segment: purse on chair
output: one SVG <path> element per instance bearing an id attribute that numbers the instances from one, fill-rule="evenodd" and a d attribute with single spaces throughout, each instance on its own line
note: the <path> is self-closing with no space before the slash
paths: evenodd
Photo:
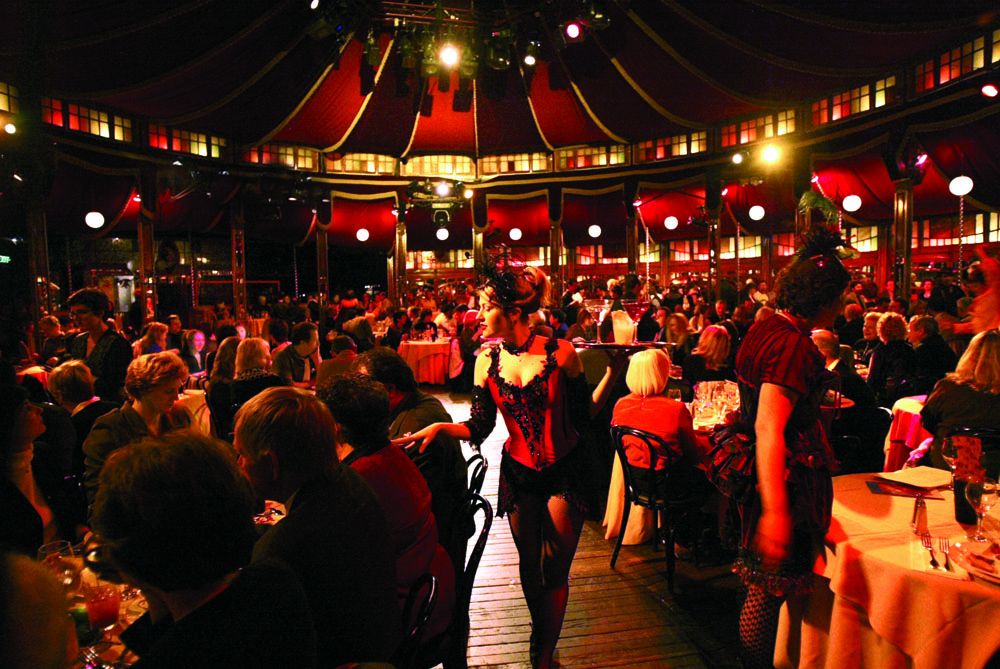
<path id="1" fill-rule="evenodd" d="M 719 491 L 737 503 L 748 504 L 755 490 L 756 475 L 755 464 L 755 434 L 752 427 L 744 421 L 739 411 L 733 411 L 726 415 L 724 423 L 714 428 L 709 437 L 710 446 L 703 459 L 706 466 L 708 478 Z"/>

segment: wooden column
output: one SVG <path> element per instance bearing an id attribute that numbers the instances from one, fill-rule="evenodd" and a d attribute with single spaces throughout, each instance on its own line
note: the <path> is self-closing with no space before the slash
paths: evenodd
<path id="1" fill-rule="evenodd" d="M 407 237 L 405 220 L 397 220 L 395 231 L 395 241 L 393 249 L 393 256 L 392 265 L 394 272 L 396 294 L 400 300 L 405 293 L 406 279 L 407 247 Z"/>
<path id="2" fill-rule="evenodd" d="M 772 272 L 773 252 L 772 234 L 768 233 L 762 236 L 761 263 L 761 279 L 766 282 L 768 289 L 771 290 L 773 286 Z"/>
<path id="3" fill-rule="evenodd" d="M 885 286 L 887 280 L 894 279 L 894 274 L 893 270 L 895 257 L 895 251 L 894 238 L 891 227 L 886 225 L 879 225 L 877 238 L 878 246 L 876 266 L 875 280 L 880 289 Z M 894 287 L 894 293 L 891 297 L 896 297 L 896 290 Z"/>
<path id="4" fill-rule="evenodd" d="M 244 221 L 242 212 L 237 213 L 234 209 L 232 218 L 231 231 L 232 268 L 233 282 L 233 308 L 232 312 L 235 319 L 247 319 L 246 300 L 246 283 Z"/>
<path id="5" fill-rule="evenodd" d="M 914 182 L 910 179 L 901 179 L 894 182 L 895 187 L 893 229 L 895 253 L 894 268 L 894 276 L 896 295 L 909 298 L 911 291 L 913 223 L 913 192 Z"/>
<path id="6" fill-rule="evenodd" d="M 628 217 L 626 225 L 626 241 L 627 273 L 638 273 L 638 240 L 637 217 L 634 212 L 634 207 L 632 207 L 632 214 Z"/>
<path id="7" fill-rule="evenodd" d="M 37 323 L 42 316 L 50 314 L 53 310 L 52 297 L 49 288 L 49 261 L 47 249 L 47 231 L 46 220 L 41 198 L 32 195 L 26 211 L 29 237 L 29 273 L 34 284 L 31 299 L 31 306 L 33 321 Z"/>
<path id="8" fill-rule="evenodd" d="M 320 295 L 320 303 L 325 305 L 329 289 L 329 268 L 328 239 L 326 230 L 317 228 L 317 281 L 318 291 Z"/>
<path id="9" fill-rule="evenodd" d="M 564 282 L 560 273 L 562 245 L 562 240 L 561 225 L 559 221 L 550 221 L 550 233 L 549 248 L 550 260 L 549 275 L 553 283 L 560 291 L 564 289 Z"/>
<path id="10" fill-rule="evenodd" d="M 670 248 L 669 243 L 665 242 L 659 243 L 659 256 L 660 260 L 659 271 L 659 282 L 662 290 L 666 293 L 669 283 L 669 268 L 670 264 L 669 260 Z"/>
<path id="11" fill-rule="evenodd" d="M 396 270 L 394 260 L 394 249 L 391 249 L 386 256 L 386 275 L 387 297 L 391 301 L 398 307 L 401 303 L 399 299 L 395 278 L 395 274 Z"/>
<path id="12" fill-rule="evenodd" d="M 157 176 L 154 168 L 144 168 L 140 172 L 138 189 L 141 201 L 137 222 L 137 231 L 139 254 L 139 264 L 137 270 L 136 284 L 142 287 L 143 311 L 145 321 L 146 299 L 152 299 L 153 310 L 155 314 L 157 303 L 155 266 L 154 227 L 158 198 L 156 180 Z"/>

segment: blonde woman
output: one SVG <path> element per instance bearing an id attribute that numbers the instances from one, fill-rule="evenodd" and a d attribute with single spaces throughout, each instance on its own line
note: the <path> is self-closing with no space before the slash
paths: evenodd
<path id="1" fill-rule="evenodd" d="M 84 483 L 89 503 L 93 504 L 97 491 L 99 473 L 107 457 L 116 450 L 147 436 L 157 436 L 176 429 L 190 427 L 190 415 L 181 410 L 173 411 L 174 404 L 188 377 L 188 368 L 176 353 L 161 352 L 138 357 L 129 365 L 126 376 L 125 389 L 132 401 L 97 419 L 83 445 L 85 469 Z"/>
<path id="2" fill-rule="evenodd" d="M 881 344 L 872 355 L 869 375 L 867 382 L 875 394 L 879 405 L 890 409 L 894 402 L 901 397 L 900 390 L 907 378 L 916 374 L 918 366 L 916 353 L 906 340 L 908 330 L 906 320 L 902 315 L 892 312 L 887 312 L 881 315 L 877 323 L 877 331 Z"/>
<path id="3" fill-rule="evenodd" d="M 706 381 L 735 380 L 735 375 L 733 369 L 727 365 L 730 347 L 730 335 L 727 329 L 719 325 L 709 325 L 701 332 L 697 345 L 689 356 L 685 358 L 682 365 L 683 370 L 682 379 L 692 387 L 699 382 Z"/>
<path id="4" fill-rule="evenodd" d="M 235 376 L 231 388 L 231 396 L 234 412 L 247 401 L 265 389 L 271 387 L 287 385 L 281 376 L 271 373 L 272 360 L 267 342 L 258 337 L 251 337 L 242 340 L 237 349 L 235 365 Z"/>

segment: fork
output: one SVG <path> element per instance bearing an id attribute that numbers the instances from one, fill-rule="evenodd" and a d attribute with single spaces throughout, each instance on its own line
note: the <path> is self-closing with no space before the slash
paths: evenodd
<path id="1" fill-rule="evenodd" d="M 88 647 L 80 648 L 80 656 L 86 667 L 94 669 L 103 669 L 107 666 L 97 652 L 92 648 Z"/>
<path id="2" fill-rule="evenodd" d="M 950 562 L 949 554 L 950 548 L 950 540 L 946 537 L 939 537 L 939 550 L 944 554 L 945 558 L 945 569 L 950 572 L 952 569 Z"/>
<path id="3" fill-rule="evenodd" d="M 940 569 L 940 564 L 936 559 L 934 552 L 932 537 L 928 534 L 921 535 L 922 546 L 930 551 L 930 565 L 932 569 Z"/>

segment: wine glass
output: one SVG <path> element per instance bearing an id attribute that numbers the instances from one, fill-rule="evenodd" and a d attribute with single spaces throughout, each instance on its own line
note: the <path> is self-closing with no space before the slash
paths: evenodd
<path id="1" fill-rule="evenodd" d="M 682 398 L 681 389 L 677 388 L 668 388 L 666 393 L 668 398 L 675 400 L 680 402 Z"/>
<path id="2" fill-rule="evenodd" d="M 978 519 L 976 534 L 971 539 L 977 542 L 988 542 L 987 538 L 983 533 L 983 521 L 988 512 L 996 502 L 998 497 L 997 481 L 992 479 L 983 477 L 977 480 L 969 480 L 966 484 L 965 496 L 968 501 L 975 511 Z"/>
<path id="3" fill-rule="evenodd" d="M 68 596 L 76 592 L 81 583 L 82 563 L 75 558 L 73 548 L 69 541 L 56 541 L 45 544 L 39 548 L 37 556 L 38 561 L 53 574 L 64 587 Z"/>
<path id="4" fill-rule="evenodd" d="M 949 436 L 943 440 L 941 452 L 942 457 L 949 467 L 954 477 L 957 468 L 958 448 L 955 442 Z M 949 486 L 953 489 L 953 486 Z"/>

